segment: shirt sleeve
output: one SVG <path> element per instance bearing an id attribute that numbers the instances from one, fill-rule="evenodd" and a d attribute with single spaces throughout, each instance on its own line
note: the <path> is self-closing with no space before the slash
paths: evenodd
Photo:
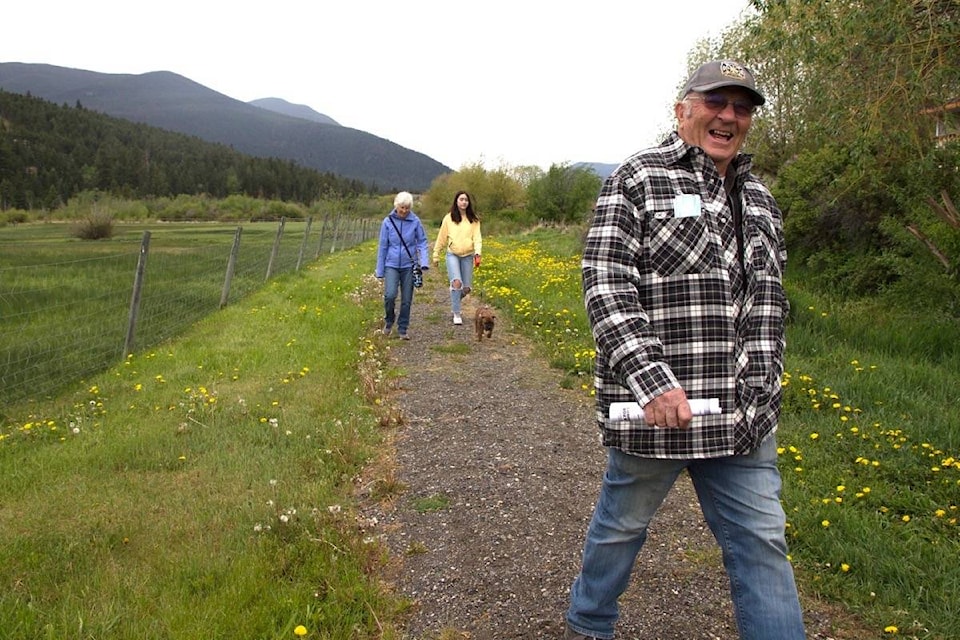
<path id="1" fill-rule="evenodd" d="M 642 306 L 639 293 L 642 281 L 640 269 L 644 245 L 644 215 L 633 203 L 642 201 L 638 191 L 632 194 L 622 179 L 612 175 L 604 184 L 597 202 L 597 208 L 586 239 L 582 260 L 582 272 L 585 304 L 588 318 L 598 351 L 602 351 L 608 359 L 608 365 L 622 385 L 630 390 L 642 407 L 656 396 L 681 386 L 663 357 L 663 345 L 652 327 L 648 313 Z"/>
<path id="2" fill-rule="evenodd" d="M 482 254 L 482 242 L 481 225 L 478 220 L 475 224 L 475 231 L 473 240 L 474 244 L 474 253 L 478 255 Z"/>
<path id="3" fill-rule="evenodd" d="M 388 246 L 389 242 L 388 235 L 387 221 L 385 221 L 381 224 L 377 255 L 377 261 L 375 269 L 375 277 L 380 278 L 384 277 L 384 273 Z"/>
<path id="4" fill-rule="evenodd" d="M 441 252 L 445 247 L 447 241 L 448 227 L 449 214 L 443 218 L 434 247 L 433 256 L 433 262 L 439 262 Z"/>
<path id="5" fill-rule="evenodd" d="M 418 220 L 417 223 L 416 235 L 417 247 L 417 256 L 422 268 L 428 269 L 430 265 L 428 240 L 426 232 L 422 222 Z"/>

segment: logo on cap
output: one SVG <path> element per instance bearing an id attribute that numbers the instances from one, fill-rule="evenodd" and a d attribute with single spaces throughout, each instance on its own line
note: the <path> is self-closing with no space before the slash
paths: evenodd
<path id="1" fill-rule="evenodd" d="M 723 61 L 720 65 L 720 71 L 722 75 L 728 77 L 740 80 L 746 80 L 746 71 L 740 64 L 729 61 Z"/>

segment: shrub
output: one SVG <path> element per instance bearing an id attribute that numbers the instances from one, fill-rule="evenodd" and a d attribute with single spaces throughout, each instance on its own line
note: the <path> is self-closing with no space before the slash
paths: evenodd
<path id="1" fill-rule="evenodd" d="M 28 212 L 20 209 L 13 209 L 0 213 L 0 226 L 4 226 L 8 224 L 20 224 L 28 222 L 29 218 Z"/>
<path id="2" fill-rule="evenodd" d="M 92 240 L 107 239 L 113 237 L 114 227 L 114 218 L 109 214 L 98 212 L 94 212 L 89 216 L 73 225 L 71 231 L 71 235 L 82 240 Z"/>

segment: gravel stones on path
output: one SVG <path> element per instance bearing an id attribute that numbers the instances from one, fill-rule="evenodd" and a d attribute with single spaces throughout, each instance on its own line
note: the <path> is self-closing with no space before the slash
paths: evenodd
<path id="1" fill-rule="evenodd" d="M 464 300 L 464 325 L 453 326 L 446 285 L 432 275 L 415 295 L 409 342 L 387 336 L 390 365 L 404 372 L 389 400 L 404 417 L 391 439 L 390 461 L 405 490 L 390 503 L 372 507 L 395 566 L 391 579 L 396 590 L 415 603 L 405 626 L 405 639 L 470 638 L 476 640 L 562 639 L 569 588 L 577 572 L 583 540 L 602 477 L 605 457 L 594 421 L 593 402 L 583 391 L 560 388 L 560 375 L 534 354 L 531 343 L 512 329 L 507 313 L 499 313 L 492 338 L 477 342 L 473 325 L 474 311 L 481 302 L 474 294 Z M 737 636 L 719 551 L 704 521 L 688 478 L 682 476 L 651 525 L 648 540 L 637 561 L 630 587 L 622 599 L 617 637 L 650 640 L 729 639 Z"/>

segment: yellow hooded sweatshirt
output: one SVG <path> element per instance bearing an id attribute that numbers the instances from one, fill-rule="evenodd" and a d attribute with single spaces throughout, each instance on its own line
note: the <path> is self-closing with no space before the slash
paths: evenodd
<path id="1" fill-rule="evenodd" d="M 439 262 L 441 252 L 449 252 L 461 257 L 472 255 L 480 255 L 482 251 L 482 240 L 480 224 L 479 220 L 471 224 L 464 216 L 459 224 L 452 221 L 451 214 L 447 213 L 442 221 L 434 247 L 433 258 L 434 263 Z"/>

